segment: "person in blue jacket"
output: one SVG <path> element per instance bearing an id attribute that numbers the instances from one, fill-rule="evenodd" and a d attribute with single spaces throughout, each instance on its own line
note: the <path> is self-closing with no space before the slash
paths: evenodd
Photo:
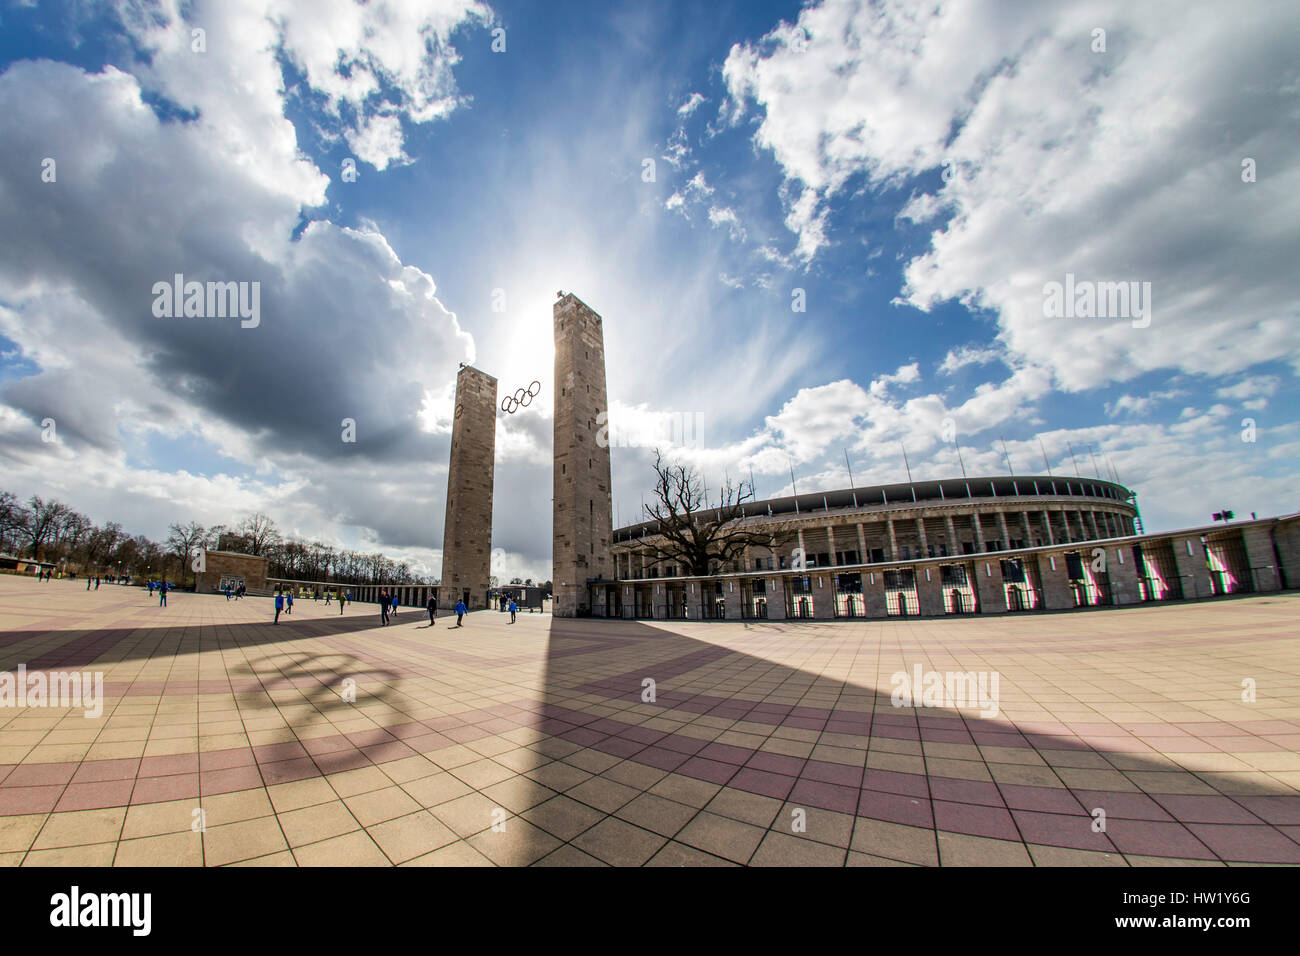
<path id="1" fill-rule="evenodd" d="M 274 623 L 278 625 L 278 620 L 281 613 L 284 608 L 285 601 L 284 596 L 280 591 L 276 591 L 274 596 L 275 618 Z"/>
<path id="2" fill-rule="evenodd" d="M 454 609 L 457 616 L 457 624 L 454 626 L 459 627 L 463 626 L 463 616 L 467 611 L 467 607 L 463 601 L 458 601 L 456 604 Z"/>

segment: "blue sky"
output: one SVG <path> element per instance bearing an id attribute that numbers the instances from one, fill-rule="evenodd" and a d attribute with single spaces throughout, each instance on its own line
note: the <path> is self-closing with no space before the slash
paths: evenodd
<path id="1" fill-rule="evenodd" d="M 572 291 L 605 317 L 611 419 L 626 430 L 652 434 L 675 414 L 698 421 L 700 441 L 669 450 L 718 481 L 754 474 L 760 498 L 787 492 L 793 466 L 801 491 L 846 485 L 845 450 L 858 483 L 902 480 L 904 444 L 917 478 L 957 474 L 953 433 L 970 474 L 1003 471 L 1002 438 L 1018 473 L 1042 473 L 1041 439 L 1054 472 L 1093 474 L 1089 447 L 1139 493 L 1148 529 L 1198 525 L 1222 507 L 1268 514 L 1295 511 L 1299 329 L 1296 312 L 1300 153 L 1294 132 L 1296 12 L 1280 3 L 1227 12 L 1216 5 L 975 3 L 936 10 L 897 3 L 561 4 L 262 2 L 0 6 L 0 218 L 0 488 L 62 497 L 91 516 L 159 537 L 172 520 L 232 523 L 249 510 L 267 511 L 290 533 L 386 552 L 438 573 L 451 396 L 457 362 L 470 361 L 499 378 L 503 394 L 539 379 L 545 398 L 498 423 L 494 568 L 503 574 L 549 575 L 551 305 L 557 290 Z M 195 279 L 262 282 L 262 323 L 156 318 L 150 286 L 179 272 Z M 1151 283 L 1151 319 L 1047 316 L 1043 286 L 1069 274 L 1083 281 Z M 614 449 L 616 514 L 634 521 L 649 474 L 651 447 Z M 357 443 L 339 441 L 341 418 L 358 420 Z M 44 418 L 57 420 L 58 442 L 40 441 Z M 57 160 L 57 181 L 40 180 L 44 159 Z"/>

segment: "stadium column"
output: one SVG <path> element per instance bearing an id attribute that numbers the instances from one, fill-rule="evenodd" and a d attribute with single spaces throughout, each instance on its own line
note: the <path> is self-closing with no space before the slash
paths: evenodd
<path id="1" fill-rule="evenodd" d="M 592 612 L 588 580 L 607 580 L 613 575 L 608 550 L 612 535 L 611 475 L 608 433 L 606 383 L 602 318 L 571 293 L 561 297 L 553 306 L 554 358 L 553 576 L 554 614 L 563 618 Z M 595 597 L 603 602 L 604 588 Z"/>
<path id="2" fill-rule="evenodd" d="M 942 575 L 939 565 L 927 565 L 922 568 L 918 569 L 916 582 L 918 595 L 920 615 L 925 616 L 943 616 L 946 612 L 942 584 Z"/>
<path id="3" fill-rule="evenodd" d="M 1276 556 L 1270 532 L 1266 526 L 1254 525 L 1242 529 L 1241 533 L 1244 547 L 1251 567 L 1254 590 L 1259 591 L 1267 591 L 1278 590 L 1281 585 Z"/>
<path id="4" fill-rule="evenodd" d="M 458 372 L 449 465 L 444 529 L 443 556 L 439 606 L 451 608 L 462 599 L 470 610 L 486 608 L 486 594 L 490 586 L 491 532 L 492 528 L 497 379 L 471 366 L 463 366 Z"/>
<path id="5" fill-rule="evenodd" d="M 1111 588 L 1114 603 L 1119 604 L 1137 603 L 1140 599 L 1136 564 L 1130 548 L 1123 546 L 1105 547 L 1106 561 L 1105 569 Z"/>
<path id="6" fill-rule="evenodd" d="M 1070 587 L 1068 575 L 1068 565 L 1064 551 L 1053 554 L 1039 554 L 1037 558 L 1045 608 L 1049 610 L 1059 610 L 1074 608 L 1074 593 Z"/>
<path id="7" fill-rule="evenodd" d="M 1199 536 L 1172 538 L 1172 545 L 1177 571 L 1182 581 L 1183 597 L 1187 599 L 1209 597 L 1212 592 L 1209 571 L 1205 555 L 1204 545 Z"/>
<path id="8" fill-rule="evenodd" d="M 985 558 L 974 562 L 975 580 L 973 584 L 978 599 L 980 614 L 1000 614 L 1007 613 L 1007 605 L 1004 581 L 1000 561 Z"/>
<path id="9" fill-rule="evenodd" d="M 985 543 L 981 523 L 979 511 L 972 511 L 970 518 L 976 541 L 976 553 L 986 553 Z"/>
<path id="10" fill-rule="evenodd" d="M 1045 544 L 1050 545 L 1055 544 L 1055 537 L 1051 525 L 1049 511 L 1045 508 L 1041 511 L 1042 521 L 1045 533 Z"/>

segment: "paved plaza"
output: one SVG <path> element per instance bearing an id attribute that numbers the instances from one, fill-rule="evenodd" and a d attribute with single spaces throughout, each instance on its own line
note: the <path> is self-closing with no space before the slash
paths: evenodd
<path id="1" fill-rule="evenodd" d="M 0 706 L 0 860 L 13 865 L 1118 865 L 1300 863 L 1300 593 L 1063 614 L 912 621 L 716 623 L 577 620 L 477 611 L 460 630 L 408 608 L 385 628 L 374 605 L 329 606 L 302 600 L 275 626 L 270 599 L 172 594 L 165 609 L 139 588 L 48 582 L 0 575 L 0 671 L 102 671 L 105 701 L 99 718 L 72 707 Z M 995 671 L 1000 694 L 997 716 L 981 717 L 977 707 L 893 706 L 893 674 Z M 1255 701 L 1243 701 L 1243 681 L 1253 681 Z"/>

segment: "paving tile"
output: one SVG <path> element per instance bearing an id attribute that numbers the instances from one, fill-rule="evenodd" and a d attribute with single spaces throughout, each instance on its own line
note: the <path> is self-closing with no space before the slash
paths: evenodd
<path id="1" fill-rule="evenodd" d="M 758 827 L 706 811 L 699 812 L 676 837 L 677 841 L 739 864 L 746 864 L 763 838 L 765 831 Z"/>
<path id="2" fill-rule="evenodd" d="M 608 817 L 570 841 L 573 846 L 604 862 L 614 866 L 639 866 L 644 864 L 667 842 L 664 837 L 616 818 Z"/>

